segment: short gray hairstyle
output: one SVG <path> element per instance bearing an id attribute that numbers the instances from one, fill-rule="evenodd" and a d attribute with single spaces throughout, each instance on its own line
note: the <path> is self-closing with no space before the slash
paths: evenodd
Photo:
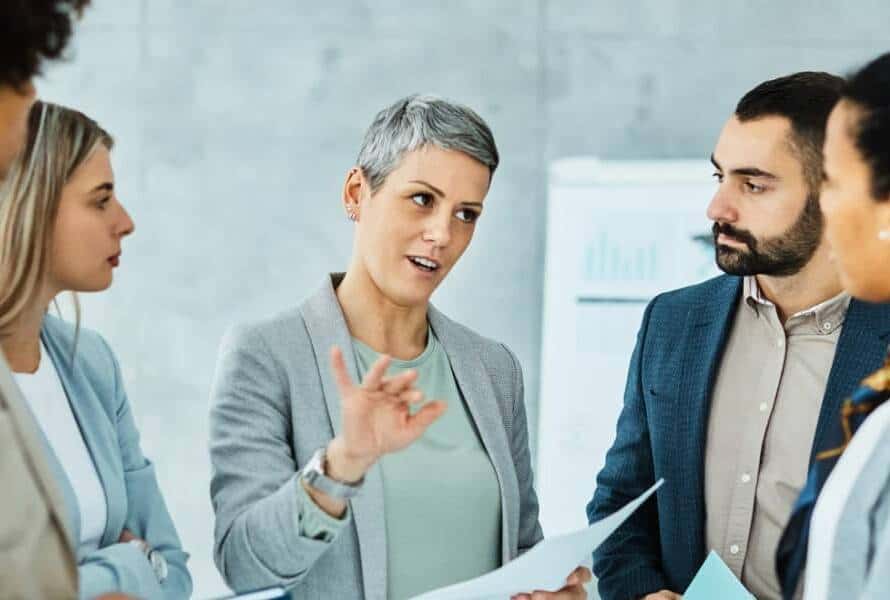
<path id="1" fill-rule="evenodd" d="M 443 149 L 463 152 L 488 167 L 492 177 L 499 163 L 499 154 L 490 128 L 478 114 L 468 107 L 431 95 L 414 94 L 398 101 L 378 113 L 366 133 L 356 162 L 370 183 L 372 193 L 376 192 L 383 184 L 386 178 L 398 165 L 404 154 L 431 144 Z"/>

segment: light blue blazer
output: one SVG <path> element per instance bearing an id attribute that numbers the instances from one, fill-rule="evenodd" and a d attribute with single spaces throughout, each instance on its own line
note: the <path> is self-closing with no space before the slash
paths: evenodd
<path id="1" fill-rule="evenodd" d="M 139 436 L 124 388 L 119 366 L 113 353 L 103 338 L 94 332 L 80 328 L 75 345 L 75 326 L 48 314 L 42 326 L 41 339 L 56 369 L 104 489 L 107 505 L 107 523 L 98 551 L 87 553 L 80 549 L 77 553 L 81 598 L 92 598 L 103 593 L 120 592 L 139 598 L 185 599 L 191 595 L 192 583 L 186 564 L 188 556 L 183 549 L 158 485 L 153 465 L 141 452 Z M 80 511 L 72 486 L 47 440 L 49 460 L 65 497 L 73 545 L 77 549 L 80 536 Z M 117 543 L 121 533 L 125 528 L 163 554 L 168 564 L 168 575 L 163 584 L 159 583 L 149 562 L 142 552 L 131 544 Z"/>

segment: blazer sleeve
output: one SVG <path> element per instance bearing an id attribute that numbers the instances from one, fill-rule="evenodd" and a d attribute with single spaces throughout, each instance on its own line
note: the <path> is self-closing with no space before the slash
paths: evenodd
<path id="1" fill-rule="evenodd" d="M 216 564 L 226 582 L 236 591 L 276 585 L 292 588 L 302 580 L 343 529 L 331 531 L 331 535 L 313 537 L 303 521 L 311 515 L 301 513 L 298 492 L 298 470 L 291 443 L 291 413 L 286 381 L 260 332 L 239 326 L 231 331 L 223 338 L 211 395 L 210 431 L 211 479 L 211 497 L 215 513 L 214 556 Z"/>
<path id="2" fill-rule="evenodd" d="M 106 592 L 115 591 L 142 598 L 176 600 L 189 597 L 192 590 L 192 581 L 186 566 L 188 555 L 184 551 L 159 487 L 153 465 L 142 453 L 139 435 L 124 388 L 119 366 L 113 352 L 105 345 L 113 365 L 114 404 L 118 444 L 124 470 L 124 477 L 128 506 L 124 527 L 162 554 L 167 562 L 168 574 L 163 583 L 159 583 L 149 562 L 142 552 L 130 544 L 117 543 L 98 550 L 82 559 L 79 571 L 82 598 L 91 598 Z"/>
<path id="3" fill-rule="evenodd" d="M 642 362 L 651 313 L 657 298 L 647 306 L 629 368 L 622 410 L 618 421 L 616 438 L 606 457 L 605 465 L 597 476 L 595 493 L 587 508 L 588 522 L 593 523 L 612 514 L 654 484 L 654 468 L 642 381 Z M 598 581 L 598 589 L 603 600 L 635 599 L 668 587 L 666 578 L 662 570 L 657 505 L 654 498 L 646 502 L 595 551 L 593 557 L 593 569 Z"/>
<path id="4" fill-rule="evenodd" d="M 524 384 L 521 366 L 515 355 L 504 345 L 511 359 L 513 368 L 513 392 L 512 421 L 510 433 L 510 447 L 519 485 L 520 507 L 520 515 L 518 539 L 518 551 L 520 555 L 535 545 L 544 537 L 539 520 L 539 505 L 534 485 L 530 454 L 527 419 L 524 398 Z"/>

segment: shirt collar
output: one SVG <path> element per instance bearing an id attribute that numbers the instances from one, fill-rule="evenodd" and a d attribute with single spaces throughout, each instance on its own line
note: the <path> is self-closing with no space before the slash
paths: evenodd
<path id="1" fill-rule="evenodd" d="M 844 291 L 833 297 L 789 317 L 786 322 L 786 329 L 794 328 L 798 323 L 813 325 L 806 328 L 811 331 L 826 335 L 830 334 L 841 326 L 845 318 L 851 298 L 849 294 Z M 743 282 L 743 296 L 745 303 L 759 316 L 761 308 L 769 307 L 775 309 L 775 305 L 763 295 L 755 276 L 745 276 Z"/>

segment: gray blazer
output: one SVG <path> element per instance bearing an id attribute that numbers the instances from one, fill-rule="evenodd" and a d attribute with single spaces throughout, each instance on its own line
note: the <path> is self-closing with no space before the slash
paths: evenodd
<path id="1" fill-rule="evenodd" d="M 74 600 L 78 593 L 78 577 L 76 560 L 64 497 L 56 478 L 57 473 L 50 464 L 50 450 L 14 380 L 1 351 L 0 353 L 0 481 L 3 487 L 0 497 L 0 596 L 10 599 L 48 598 Z"/>
<path id="2" fill-rule="evenodd" d="M 351 348 L 351 337 L 333 288 L 341 276 L 333 275 L 309 300 L 297 308 L 267 320 L 233 328 L 223 340 L 211 394 L 210 445 L 212 468 L 211 494 L 215 515 L 215 561 L 226 582 L 237 591 L 278 584 L 294 589 L 295 598 L 362 598 L 378 600 L 386 599 L 387 561 L 381 473 L 376 465 L 367 475 L 362 493 L 350 502 L 354 522 L 330 543 L 301 536 L 296 494 L 299 472 L 317 448 L 325 446 L 340 429 L 340 404 L 328 357 L 331 346 Z M 521 368 L 514 355 L 505 346 L 487 339 L 448 319 L 431 306 L 427 317 L 450 360 L 456 379 L 496 472 L 502 501 L 502 562 L 509 561 L 542 539 L 530 460 Z M 351 376 L 357 380 L 357 368 L 351 352 L 344 352 Z"/>

